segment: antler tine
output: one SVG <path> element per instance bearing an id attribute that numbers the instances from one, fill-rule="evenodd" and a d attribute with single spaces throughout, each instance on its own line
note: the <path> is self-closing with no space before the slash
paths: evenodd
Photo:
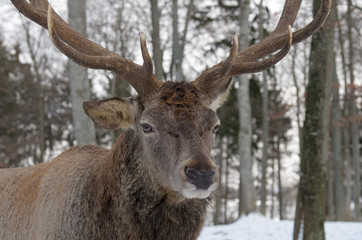
<path id="1" fill-rule="evenodd" d="M 300 42 L 307 38 L 320 29 L 320 28 L 325 21 L 328 16 L 331 6 L 331 0 L 324 0 L 321 4 L 321 5 L 316 15 L 311 23 L 310 23 L 305 27 L 297 31 L 293 34 L 293 43 L 291 44 L 295 44 Z"/>
<path id="2" fill-rule="evenodd" d="M 260 41 L 249 47 L 238 52 L 237 56 L 235 57 L 235 61 L 234 65 L 244 62 L 251 62 L 256 61 L 271 54 L 276 51 L 280 50 L 284 45 L 284 39 L 286 39 L 288 34 L 288 25 L 292 26 L 296 18 L 302 0 L 286 0 L 281 16 L 277 25 L 273 32 L 269 35 Z M 331 0 L 323 0 L 320 7 L 318 12 L 312 21 L 305 27 L 299 30 L 293 34 L 293 38 L 292 45 L 297 43 L 309 37 L 321 27 L 325 21 L 328 16 L 330 9 L 331 4 Z"/>
<path id="3" fill-rule="evenodd" d="M 220 72 L 222 76 L 227 76 L 232 66 L 233 61 L 236 54 L 238 50 L 239 45 L 238 40 L 238 36 L 235 34 L 233 38 L 233 46 L 228 57 L 225 61 L 225 62 L 222 67 Z"/>
<path id="4" fill-rule="evenodd" d="M 141 46 L 144 62 L 143 67 L 110 51 L 91 41 L 79 34 L 54 12 L 49 3 L 45 0 L 31 0 L 32 5 L 25 1 L 15 0 L 11 0 L 18 10 L 26 16 L 43 27 L 48 28 L 50 37 L 55 46 L 64 54 L 77 63 L 88 68 L 110 70 L 123 76 L 124 79 L 130 83 L 141 97 L 145 97 L 159 88 L 162 84 L 152 73 L 153 64 L 148 52 L 144 35 L 141 34 Z M 48 11 L 44 12 L 44 6 L 48 6 Z M 46 21 L 44 25 L 44 18 Z"/>
<path id="5" fill-rule="evenodd" d="M 264 60 L 257 62 L 243 62 L 237 65 L 238 66 L 233 66 L 233 68 L 230 72 L 229 76 L 233 76 L 246 73 L 254 73 L 262 71 L 271 67 L 277 63 L 285 57 L 288 53 L 292 45 L 293 41 L 293 34 L 290 24 L 288 27 L 288 38 L 284 46 L 279 52 L 272 56 Z"/>
<path id="6" fill-rule="evenodd" d="M 140 43 L 143 60 L 144 60 L 143 67 L 145 71 L 147 76 L 151 76 L 153 71 L 153 62 L 149 54 L 146 42 L 146 38 L 144 33 L 142 31 L 140 34 Z"/>
<path id="7" fill-rule="evenodd" d="M 238 52 L 237 56 L 235 58 L 233 69 L 230 71 L 234 76 L 239 74 L 255 72 L 254 69 L 256 68 L 252 63 L 259 65 L 259 62 L 254 62 L 282 48 L 284 44 L 284 41 L 287 37 L 288 26 L 293 24 L 295 20 L 301 4 L 301 0 L 286 0 L 286 2 L 282 14 L 275 30 L 265 38 L 259 42 L 249 47 Z M 331 0 L 323 0 L 320 8 L 316 16 L 310 24 L 293 34 L 293 39 L 292 44 L 295 44 L 307 38 L 315 32 L 322 26 L 326 19 L 330 10 Z M 268 68 L 273 65 L 265 66 L 265 68 L 259 68 L 261 71 Z M 249 62 L 247 67 L 243 66 L 247 62 Z"/>
<path id="8" fill-rule="evenodd" d="M 200 89 L 202 89 L 212 100 L 218 93 L 218 91 L 226 89 L 230 86 L 231 81 L 231 77 L 228 76 L 233 66 L 233 62 L 238 50 L 239 45 L 238 40 L 238 36 L 235 34 L 233 38 L 233 46 L 228 57 L 222 62 L 220 68 L 215 69 L 206 71 L 199 76 L 193 83 Z"/>

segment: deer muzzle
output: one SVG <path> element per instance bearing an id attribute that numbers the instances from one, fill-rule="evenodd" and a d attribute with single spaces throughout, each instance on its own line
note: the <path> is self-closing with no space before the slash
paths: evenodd
<path id="1" fill-rule="evenodd" d="M 209 158 L 205 156 L 199 156 L 196 158 L 191 158 L 182 163 L 180 167 L 183 169 L 181 173 L 183 181 L 183 188 L 182 192 L 185 197 L 190 198 L 206 198 L 210 196 L 211 192 L 217 189 L 218 185 L 218 171 L 213 161 Z"/>
<path id="2" fill-rule="evenodd" d="M 215 184 L 215 177 L 216 173 L 215 170 L 211 169 L 212 170 L 197 170 L 193 168 L 186 168 L 185 171 L 186 178 L 187 182 L 188 182 L 196 186 L 196 189 L 207 190 L 214 182 Z"/>

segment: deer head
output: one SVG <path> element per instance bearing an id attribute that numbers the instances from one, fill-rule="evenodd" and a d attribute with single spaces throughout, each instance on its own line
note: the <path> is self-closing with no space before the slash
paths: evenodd
<path id="1" fill-rule="evenodd" d="M 259 42 L 245 49 L 238 51 L 238 41 L 235 35 L 233 39 L 233 45 L 230 54 L 227 58 L 203 73 L 195 80 L 189 83 L 160 82 L 153 73 L 153 64 L 147 49 L 145 35 L 141 33 L 140 42 L 144 64 L 141 66 L 106 49 L 90 41 L 76 32 L 55 13 L 46 0 L 30 0 L 30 3 L 22 0 L 11 0 L 14 5 L 26 16 L 43 27 L 48 29 L 52 41 L 59 50 L 71 59 L 79 64 L 89 68 L 110 70 L 123 76 L 134 88 L 139 93 L 137 97 L 129 99 L 114 98 L 98 101 L 85 102 L 83 106 L 89 117 L 99 126 L 107 129 L 132 128 L 142 147 L 142 156 L 154 178 L 162 187 L 181 193 L 185 198 L 206 198 L 217 188 L 218 180 L 218 172 L 210 153 L 216 132 L 219 127 L 219 120 L 216 115 L 215 110 L 226 100 L 232 81 L 232 77 L 241 74 L 259 72 L 272 66 L 281 60 L 288 52 L 292 44 L 298 43 L 308 37 L 320 28 L 327 16 L 330 8 L 330 0 L 324 0 L 318 13 L 310 24 L 292 34 L 291 26 L 294 22 L 300 7 L 301 0 L 287 0 L 277 27 L 271 34 Z M 265 60 L 259 60 L 267 56 Z"/>

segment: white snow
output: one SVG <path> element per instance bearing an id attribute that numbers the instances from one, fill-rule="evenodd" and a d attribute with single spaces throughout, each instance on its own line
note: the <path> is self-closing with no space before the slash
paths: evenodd
<path id="1" fill-rule="evenodd" d="M 204 227 L 198 240 L 292 240 L 293 232 L 293 221 L 287 220 L 282 221 L 269 219 L 258 214 L 251 214 L 248 216 L 244 216 L 232 224 Z M 326 240 L 362 240 L 362 223 L 348 222 L 325 222 Z"/>

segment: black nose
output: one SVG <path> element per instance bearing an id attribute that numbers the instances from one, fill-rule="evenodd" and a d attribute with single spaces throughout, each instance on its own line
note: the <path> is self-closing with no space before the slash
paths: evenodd
<path id="1" fill-rule="evenodd" d="M 211 184 L 213 184 L 215 181 L 215 170 L 201 170 L 201 171 L 191 168 L 186 168 L 185 171 L 186 176 L 186 180 L 190 183 L 195 185 L 197 189 L 201 189 L 205 190 L 209 188 Z"/>

